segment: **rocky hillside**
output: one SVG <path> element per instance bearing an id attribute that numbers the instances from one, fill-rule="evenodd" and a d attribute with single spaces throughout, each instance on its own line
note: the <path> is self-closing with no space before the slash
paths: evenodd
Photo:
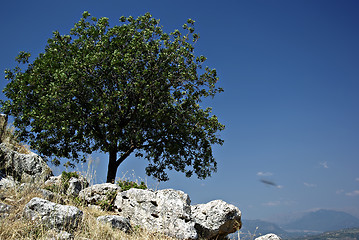
<path id="1" fill-rule="evenodd" d="M 237 231 L 241 226 L 241 213 L 238 208 L 221 200 L 216 200 L 205 204 L 191 205 L 190 197 L 184 192 L 171 189 L 165 189 L 156 191 L 147 189 L 142 185 L 132 184 L 130 189 L 123 181 L 118 184 L 104 183 L 90 186 L 85 178 L 78 173 L 64 173 L 59 176 L 52 176 L 52 171 L 40 157 L 33 153 L 20 153 L 12 143 L 1 138 L 0 153 L 0 239 L 159 239 L 223 239 L 229 234 Z"/>

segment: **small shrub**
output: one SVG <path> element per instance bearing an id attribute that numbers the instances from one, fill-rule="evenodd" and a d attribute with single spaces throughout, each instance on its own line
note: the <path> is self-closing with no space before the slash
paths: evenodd
<path id="1" fill-rule="evenodd" d="M 116 184 L 120 186 L 122 191 L 126 191 L 132 188 L 143 189 L 147 189 L 147 186 L 146 185 L 142 180 L 140 184 L 137 183 L 132 181 L 124 180 L 119 180 Z"/>

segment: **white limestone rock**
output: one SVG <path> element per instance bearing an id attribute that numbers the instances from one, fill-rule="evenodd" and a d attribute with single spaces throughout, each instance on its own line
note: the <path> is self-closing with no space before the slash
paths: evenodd
<path id="1" fill-rule="evenodd" d="M 47 200 L 35 197 L 29 201 L 26 205 L 24 209 L 24 216 L 29 219 L 34 220 L 41 220 L 44 225 L 51 229 L 54 228 L 60 230 L 71 230 L 77 228 L 78 224 L 82 220 L 83 212 L 77 208 L 73 206 L 71 206 L 56 204 Z"/>
<path id="2" fill-rule="evenodd" d="M 112 228 L 116 228 L 122 230 L 120 231 L 129 232 L 133 229 L 132 228 L 130 222 L 127 218 L 121 216 L 115 215 L 107 215 L 105 216 L 101 216 L 97 218 L 97 221 L 106 224 L 110 224 Z"/>
<path id="3" fill-rule="evenodd" d="M 14 206 L 3 203 L 0 202 L 0 218 L 2 217 L 6 217 L 8 216 L 10 212 L 13 207 Z"/>
<path id="4" fill-rule="evenodd" d="M 205 204 L 199 204 L 191 207 L 192 213 L 192 219 L 195 223 L 195 227 L 200 237 L 207 239 L 216 238 L 220 239 L 223 238 L 229 234 L 235 232 L 240 229 L 241 225 L 241 211 L 236 207 L 221 200 L 215 200 Z"/>
<path id="5" fill-rule="evenodd" d="M 62 179 L 62 175 L 50 177 L 45 183 L 45 187 L 53 187 L 59 191 L 61 192 L 59 193 L 65 194 L 69 196 L 76 197 L 79 195 L 80 191 L 88 187 L 89 183 L 88 182 L 83 176 L 79 174 L 79 177 L 72 177 L 69 180 L 67 189 L 64 189 L 64 184 Z"/>
<path id="6" fill-rule="evenodd" d="M 43 239 L 44 240 L 70 240 L 74 239 L 73 235 L 70 233 L 65 231 L 61 231 L 53 229 L 52 229 L 48 231 Z"/>
<path id="7" fill-rule="evenodd" d="M 97 184 L 84 189 L 79 192 L 79 198 L 80 198 L 85 201 L 86 204 L 95 205 L 99 203 L 100 201 L 107 200 L 108 196 L 108 194 L 114 191 L 117 193 L 121 191 L 121 187 L 115 184 L 109 183 L 105 183 L 101 184 Z"/>
<path id="8" fill-rule="evenodd" d="M 263 236 L 256 238 L 254 239 L 257 240 L 281 240 L 281 238 L 275 234 L 271 233 L 269 234 L 267 234 Z"/>
<path id="9" fill-rule="evenodd" d="M 66 192 L 66 194 L 71 196 L 76 197 L 79 195 L 80 191 L 88 187 L 89 183 L 87 181 L 84 177 L 80 175 L 79 178 L 72 177 L 69 181 L 69 186 Z"/>
<path id="10" fill-rule="evenodd" d="M 32 182 L 43 182 L 47 180 L 52 175 L 52 171 L 49 167 L 41 157 L 34 153 L 24 154 L 20 153 L 9 148 L 5 143 L 0 143 L 0 169 L 4 170 L 8 176 L 12 176 L 17 180 Z"/>
<path id="11" fill-rule="evenodd" d="M 0 176 L 0 189 L 8 189 L 15 188 L 17 186 L 18 182 L 15 181 L 12 176 L 2 176 L 4 175 Z"/>
<path id="12" fill-rule="evenodd" d="M 155 191 L 138 189 L 133 188 L 129 190 L 118 194 L 114 203 L 115 208 L 124 216 L 128 216 L 133 225 L 138 225 L 150 231 L 162 233 L 180 239 L 197 239 L 198 237 L 197 233 L 194 227 L 194 222 L 191 222 L 191 216 L 190 199 L 188 195 L 180 191 L 169 189 Z"/>

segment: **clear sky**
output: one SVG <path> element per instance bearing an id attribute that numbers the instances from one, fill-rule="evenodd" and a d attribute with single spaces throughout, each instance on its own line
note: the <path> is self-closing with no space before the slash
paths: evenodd
<path id="1" fill-rule="evenodd" d="M 122 15 L 136 17 L 148 12 L 160 20 L 166 31 L 171 31 L 182 26 L 188 18 L 196 19 L 196 29 L 201 38 L 196 47 L 196 53 L 205 55 L 208 59 L 207 65 L 217 69 L 220 79 L 219 84 L 225 91 L 207 103 L 227 129 L 220 133 L 226 143 L 221 147 L 215 147 L 214 153 L 219 165 L 218 172 L 207 180 L 187 179 L 182 174 L 170 173 L 170 181 L 158 184 L 151 178 L 146 178 L 144 171 L 146 164 L 145 160 L 132 157 L 119 167 L 118 177 L 128 170 L 127 177 L 134 169 L 136 176 L 146 179 L 151 187 L 180 189 L 189 194 L 193 203 L 203 203 L 216 199 L 222 199 L 239 207 L 246 219 L 258 219 L 274 220 L 281 216 L 319 208 L 343 210 L 359 217 L 359 16 L 359 2 L 355 0 L 336 1 L 326 0 L 307 1 L 297 0 L 265 0 L 229 1 L 193 0 L 171 1 L 75 0 L 52 1 L 46 0 L 18 1 L 2 1 L 0 12 L 0 48 L 1 90 L 5 85 L 3 69 L 15 67 L 14 57 L 21 51 L 29 51 L 35 56 L 44 51 L 47 39 L 51 37 L 54 29 L 65 35 L 81 17 L 82 12 L 86 10 L 96 17 L 109 17 L 113 27 Z M 97 183 L 106 180 L 107 156 L 95 155 Z M 260 179 L 274 182 L 276 187 L 263 183 Z"/>

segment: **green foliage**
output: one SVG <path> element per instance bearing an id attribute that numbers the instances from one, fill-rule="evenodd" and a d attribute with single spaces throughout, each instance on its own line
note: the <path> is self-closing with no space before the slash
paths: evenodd
<path id="1" fill-rule="evenodd" d="M 121 188 L 121 191 L 126 191 L 132 188 L 143 189 L 147 189 L 147 186 L 142 180 L 140 184 L 137 183 L 133 181 L 125 180 L 120 180 L 117 182 L 117 186 L 118 184 Z"/>
<path id="2" fill-rule="evenodd" d="M 5 71 L 5 77 L 9 82 L 3 91 L 9 100 L 1 102 L 1 111 L 14 117 L 14 124 L 18 131 L 19 140 L 26 142 L 43 156 L 53 160 L 54 164 L 59 164 L 58 158 L 67 158 L 76 163 L 86 160 L 84 156 L 95 151 L 109 152 L 108 182 L 114 181 L 118 166 L 132 153 L 149 161 L 146 173 L 160 180 L 168 180 L 166 169 L 179 171 L 190 177 L 194 173 L 201 179 L 208 177 L 217 167 L 212 152 L 212 144 L 222 144 L 223 140 L 218 137 L 217 132 L 224 129 L 224 125 L 220 124 L 216 116 L 211 114 L 211 108 L 201 108 L 200 103 L 205 97 L 212 97 L 223 90 L 215 86 L 218 80 L 216 69 L 202 66 L 206 60 L 205 56 L 195 54 L 194 47 L 200 37 L 195 31 L 193 20 L 189 19 L 181 31 L 177 29 L 170 33 L 165 33 L 158 19 L 155 19 L 148 13 L 136 19 L 132 17 L 120 17 L 120 25 L 110 27 L 107 18 L 95 18 L 85 11 L 83 17 L 74 25 L 69 34 L 62 35 L 57 31 L 53 32 L 53 37 L 48 40 L 44 52 L 31 61 L 30 53 L 21 52 L 16 59 L 20 66 Z"/>

